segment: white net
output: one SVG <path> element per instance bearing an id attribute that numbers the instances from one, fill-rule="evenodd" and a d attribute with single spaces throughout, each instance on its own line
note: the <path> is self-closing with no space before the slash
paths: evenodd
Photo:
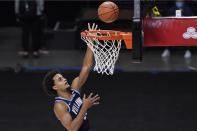
<path id="1" fill-rule="evenodd" d="M 81 36 L 82 40 L 85 41 L 88 46 L 93 52 L 95 60 L 95 64 L 94 71 L 98 71 L 96 72 L 109 75 L 113 75 L 114 71 L 115 64 L 117 60 L 119 55 L 119 51 L 121 47 L 121 40 L 100 40 L 97 38 L 92 38 Z M 110 33 L 108 33 L 104 35 L 98 32 L 96 32 L 98 33 L 91 36 L 97 35 L 102 36 L 110 36 Z"/>

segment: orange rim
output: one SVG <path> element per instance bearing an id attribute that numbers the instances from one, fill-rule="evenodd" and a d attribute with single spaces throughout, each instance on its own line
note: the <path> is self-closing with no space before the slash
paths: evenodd
<path id="1" fill-rule="evenodd" d="M 81 36 L 91 38 L 98 38 L 100 40 L 120 40 L 121 38 L 120 34 L 121 32 L 120 31 L 106 30 L 96 30 L 94 31 L 85 31 L 81 32 Z M 96 35 L 92 36 L 93 35 L 89 35 L 89 33 L 94 33 L 92 34 L 97 33 L 98 33 L 98 32 L 103 35 L 105 36 L 100 36 Z M 107 36 L 107 34 L 110 34 L 110 36 Z"/>
<path id="2" fill-rule="evenodd" d="M 94 31 L 85 31 L 81 32 L 81 36 L 84 37 L 92 38 L 96 38 L 100 40 L 124 40 L 125 44 L 127 49 L 132 49 L 132 32 L 123 32 L 111 30 L 96 30 Z M 91 34 L 98 33 L 98 31 L 101 35 L 102 33 L 102 36 L 94 35 L 88 35 Z M 109 34 L 110 34 L 110 36 L 106 36 Z"/>
<path id="3" fill-rule="evenodd" d="M 122 38 L 124 41 L 127 49 L 132 49 L 132 32 L 122 32 L 121 37 L 122 35 Z"/>

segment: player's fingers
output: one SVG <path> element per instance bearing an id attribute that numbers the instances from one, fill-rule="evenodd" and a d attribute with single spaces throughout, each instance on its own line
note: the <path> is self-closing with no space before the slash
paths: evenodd
<path id="1" fill-rule="evenodd" d="M 96 23 L 93 23 L 91 31 L 92 30 L 94 30 L 95 24 Z"/>
<path id="2" fill-rule="evenodd" d="M 98 25 L 96 25 L 94 29 L 95 30 L 97 30 Z"/>
<path id="3" fill-rule="evenodd" d="M 86 95 L 84 93 L 83 99 L 87 98 L 86 97 Z"/>
<path id="4" fill-rule="evenodd" d="M 99 94 L 95 95 L 95 96 L 91 98 L 94 100 L 98 98 L 98 96 L 100 100 L 100 97 L 97 95 Z"/>
<path id="5" fill-rule="evenodd" d="M 88 23 L 88 29 L 91 30 L 90 23 Z"/>
<path id="6" fill-rule="evenodd" d="M 98 102 L 94 102 L 93 105 L 98 105 L 100 103 Z"/>
<path id="7" fill-rule="evenodd" d="M 98 94 L 96 94 L 93 98 L 99 97 L 98 96 Z"/>
<path id="8" fill-rule="evenodd" d="M 95 97 L 97 98 L 93 99 L 94 102 L 99 100 L 101 98 L 99 97 Z"/>
<path id="9" fill-rule="evenodd" d="M 91 94 L 87 97 L 90 98 L 91 98 L 93 94 L 94 93 L 89 93 Z"/>

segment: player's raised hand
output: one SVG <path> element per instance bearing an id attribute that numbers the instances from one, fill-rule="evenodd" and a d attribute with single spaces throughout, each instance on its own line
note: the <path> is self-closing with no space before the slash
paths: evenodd
<path id="1" fill-rule="evenodd" d="M 91 27 L 90 23 L 88 23 L 88 30 L 91 31 L 96 31 L 98 27 L 98 24 L 97 26 L 94 22 Z M 92 36 L 96 36 L 97 33 L 96 32 L 94 33 L 88 33 L 88 35 Z M 96 39 L 94 38 L 90 39 L 93 41 Z"/>
<path id="2" fill-rule="evenodd" d="M 90 23 L 88 23 L 88 30 L 91 31 L 97 30 L 98 26 L 97 24 L 96 26 L 94 22 L 91 28 Z"/>
<path id="3" fill-rule="evenodd" d="M 94 96 L 93 97 L 93 93 L 89 93 L 91 94 L 86 98 L 86 96 L 84 93 L 83 102 L 83 106 L 87 109 L 88 109 L 94 105 L 98 105 L 99 104 L 98 100 L 101 98 L 98 96 L 98 94 Z"/>

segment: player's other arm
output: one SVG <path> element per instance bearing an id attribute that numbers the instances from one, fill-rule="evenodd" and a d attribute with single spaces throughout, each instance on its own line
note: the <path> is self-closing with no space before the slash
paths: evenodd
<path id="1" fill-rule="evenodd" d="M 80 91 L 80 89 L 87 79 L 93 63 L 93 53 L 89 47 L 88 46 L 86 52 L 83 62 L 82 69 L 78 77 L 76 77 L 73 81 L 71 86 L 76 90 Z M 88 29 L 91 30 L 95 30 L 97 29 L 97 25 L 93 24 L 91 28 L 89 22 L 88 24 Z"/>
<path id="2" fill-rule="evenodd" d="M 61 102 L 57 102 L 54 107 L 54 110 L 57 117 L 61 122 L 64 127 L 69 131 L 77 131 L 80 127 L 83 121 L 83 119 L 87 110 L 86 108 L 82 107 L 77 117 L 73 120 L 72 119 L 72 118 L 69 112 L 68 107 L 64 104 L 66 103 Z"/>
<path id="3" fill-rule="evenodd" d="M 99 95 L 97 95 L 93 97 L 92 98 L 92 93 L 87 97 L 89 98 L 85 98 L 85 96 L 84 94 L 83 100 L 83 104 L 78 115 L 77 116 L 73 121 L 72 118 L 69 112 L 68 108 L 65 103 L 64 103 L 60 101 L 61 102 L 56 102 L 55 106 L 54 107 L 54 111 L 57 117 L 61 122 L 64 127 L 69 131 L 77 131 L 80 127 L 81 126 L 86 113 L 88 109 L 94 105 L 100 104 L 98 103 L 100 102 L 96 102 L 101 98 L 97 96 Z"/>

